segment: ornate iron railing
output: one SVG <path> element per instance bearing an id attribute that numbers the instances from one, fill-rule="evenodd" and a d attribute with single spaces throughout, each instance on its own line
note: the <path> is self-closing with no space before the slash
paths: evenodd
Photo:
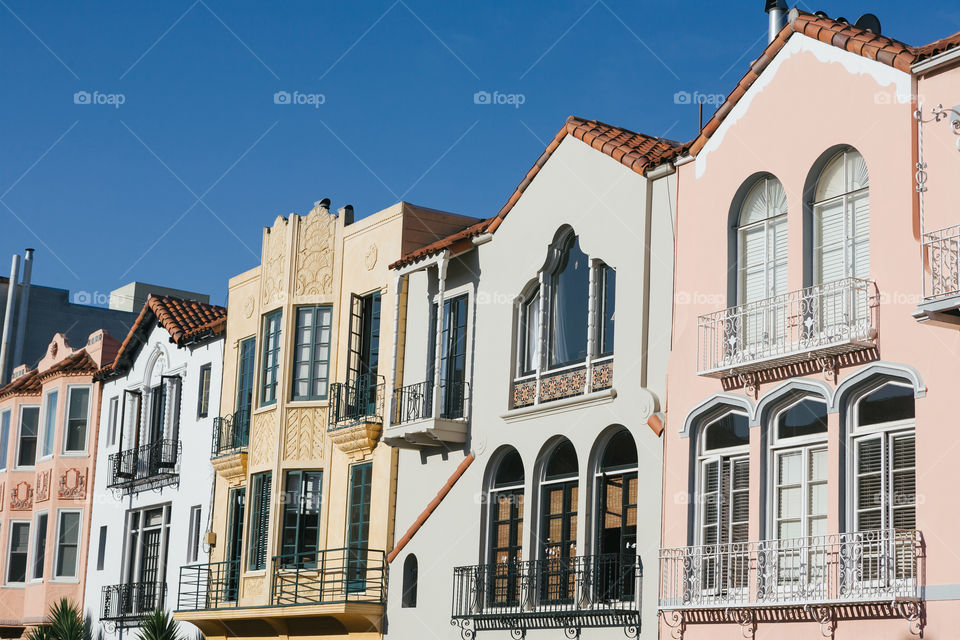
<path id="1" fill-rule="evenodd" d="M 506 563 L 455 567 L 454 574 L 452 620 L 464 630 L 509 629 L 517 631 L 538 628 L 554 628 L 577 629 L 585 627 L 622 626 L 628 630 L 628 635 L 634 635 L 638 630 L 641 599 L 641 565 L 636 555 L 609 554 Z"/>
<path id="2" fill-rule="evenodd" d="M 107 486 L 113 489 L 120 489 L 127 492 L 156 488 L 177 482 L 179 478 L 180 442 L 175 440 L 159 440 L 148 444 L 109 455 L 109 464 L 111 471 L 111 478 Z"/>
<path id="3" fill-rule="evenodd" d="M 214 418 L 211 457 L 216 457 L 227 454 L 246 450 L 249 438 L 250 416 L 250 410 L 239 410 L 230 415 Z"/>
<path id="4" fill-rule="evenodd" d="M 433 418 L 434 386 L 431 380 L 398 388 L 393 390 L 391 406 L 391 425 L 398 425 Z M 469 391 L 469 382 L 442 382 L 439 389 L 440 409 L 438 419 L 458 420 L 467 418 Z"/>
<path id="5" fill-rule="evenodd" d="M 383 418 L 385 381 L 383 376 L 369 376 L 363 375 L 350 382 L 344 383 L 334 383 L 330 385 L 328 424 L 328 430 L 333 430 L 350 426 L 362 422 L 382 424 Z"/>
<path id="6" fill-rule="evenodd" d="M 825 355 L 835 355 L 873 346 L 878 333 L 879 297 L 876 285 L 870 281 L 853 278 L 847 278 L 699 316 L 698 374 L 719 376 L 750 372 Z"/>
<path id="7" fill-rule="evenodd" d="M 276 606 L 299 604 L 323 604 L 357 602 L 381 604 L 385 603 L 387 569 L 384 551 L 364 548 L 350 547 L 274 556 L 271 586 L 271 605 Z"/>
<path id="8" fill-rule="evenodd" d="M 118 622 L 139 620 L 157 609 L 161 609 L 165 606 L 166 584 L 161 582 L 138 582 L 105 586 L 102 589 L 100 617 L 102 620 Z"/>
<path id="9" fill-rule="evenodd" d="M 236 607 L 238 603 L 240 568 L 239 560 L 184 566 L 180 570 L 177 610 L 203 610 Z"/>
<path id="10" fill-rule="evenodd" d="M 953 296 L 960 295 L 960 224 L 924 234 L 922 239 L 923 257 L 929 268 L 924 270 L 923 285 L 923 294 L 924 302 L 930 302 Z"/>
<path id="11" fill-rule="evenodd" d="M 740 608 L 758 606 L 801 606 L 821 604 L 850 604 L 920 599 L 921 537 L 916 530 L 885 529 L 792 539 L 660 549 L 660 588 L 659 607 L 663 610 Z"/>

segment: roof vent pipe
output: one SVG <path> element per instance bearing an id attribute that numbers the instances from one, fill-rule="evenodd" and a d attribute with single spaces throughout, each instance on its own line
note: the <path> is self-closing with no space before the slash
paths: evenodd
<path id="1" fill-rule="evenodd" d="M 11 266 L 10 277 L 8 284 L 7 299 L 2 331 L 2 342 L 0 342 L 0 385 L 4 385 L 9 381 L 7 362 L 9 355 L 10 338 L 12 331 L 13 311 L 16 300 L 17 281 L 19 272 L 20 258 L 19 254 L 13 254 Z"/>
<path id="2" fill-rule="evenodd" d="M 13 359 L 14 367 L 22 363 L 24 342 L 26 329 L 28 318 L 28 309 L 31 285 L 31 278 L 34 248 L 26 248 L 23 263 L 23 270 L 20 287 L 21 291 L 18 315 L 16 339 L 14 344 Z"/>
<path id="3" fill-rule="evenodd" d="M 769 24 L 768 43 L 773 42 L 778 36 L 780 32 L 787 23 L 787 13 L 788 9 L 785 0 L 766 0 L 765 5 L 765 11 L 768 15 Z"/>

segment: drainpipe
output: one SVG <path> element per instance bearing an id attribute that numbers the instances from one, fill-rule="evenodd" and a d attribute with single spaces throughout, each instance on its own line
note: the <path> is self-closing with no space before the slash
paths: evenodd
<path id="1" fill-rule="evenodd" d="M 25 251 L 23 266 L 23 272 L 21 282 L 22 293 L 20 297 L 20 304 L 18 312 L 17 330 L 16 339 L 14 346 L 13 361 L 14 366 L 22 363 L 24 342 L 28 316 L 28 309 L 31 285 L 32 266 L 34 249 L 28 247 Z"/>
<path id="2" fill-rule="evenodd" d="M 6 309 L 5 310 L 2 334 L 2 342 L 0 342 L 0 385 L 6 384 L 9 379 L 7 373 L 8 372 L 7 363 L 10 345 L 10 338 L 12 331 L 13 310 L 16 300 L 17 281 L 20 263 L 20 256 L 17 254 L 13 254 L 12 259 L 10 277 L 8 285 Z"/>

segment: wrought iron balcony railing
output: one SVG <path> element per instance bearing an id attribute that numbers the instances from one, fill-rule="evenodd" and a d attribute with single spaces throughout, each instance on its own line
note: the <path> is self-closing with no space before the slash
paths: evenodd
<path id="1" fill-rule="evenodd" d="M 238 603 L 240 568 L 240 561 L 221 562 L 184 566 L 180 570 L 177 610 L 204 610 L 236 607 Z"/>
<path id="2" fill-rule="evenodd" d="M 100 615 L 102 620 L 120 623 L 138 621 L 156 609 L 161 609 L 165 606 L 166 584 L 161 582 L 137 582 L 104 586 L 102 592 Z"/>
<path id="3" fill-rule="evenodd" d="M 922 240 L 923 256 L 929 268 L 924 270 L 923 285 L 923 298 L 925 303 L 932 302 L 955 296 L 960 296 L 960 224 L 924 234 Z"/>
<path id="4" fill-rule="evenodd" d="M 916 530 L 887 529 L 792 539 L 660 549 L 660 586 L 659 609 L 664 610 L 695 610 L 781 606 L 835 605 L 919 600 L 921 591 L 920 577 L 921 537 Z"/>
<path id="5" fill-rule="evenodd" d="M 452 620 L 464 630 L 508 629 L 523 633 L 526 629 L 547 628 L 578 629 L 582 627 L 624 626 L 629 635 L 635 635 L 638 629 L 641 601 L 641 566 L 636 555 L 610 554 L 456 567 L 454 574 Z"/>
<path id="6" fill-rule="evenodd" d="M 239 410 L 230 415 L 214 418 L 211 458 L 246 450 L 248 446 L 250 421 L 250 410 Z"/>
<path id="7" fill-rule="evenodd" d="M 179 478 L 180 442 L 175 440 L 159 440 L 148 444 L 109 455 L 109 466 L 112 474 L 107 488 L 122 490 L 126 493 L 156 488 L 176 483 Z"/>
<path id="8" fill-rule="evenodd" d="M 433 418 L 434 400 L 434 385 L 430 380 L 410 385 L 393 390 L 391 409 L 391 425 L 399 425 Z M 469 382 L 442 382 L 439 389 L 439 419 L 454 420 L 462 420 L 467 418 L 469 391 Z"/>
<path id="9" fill-rule="evenodd" d="M 273 557 L 273 570 L 271 586 L 271 605 L 276 606 L 298 604 L 329 604 L 355 602 L 381 604 L 385 603 L 387 569 L 384 551 L 353 547 L 321 550 Z"/>
<path id="10" fill-rule="evenodd" d="M 853 278 L 847 278 L 699 316 L 698 375 L 718 377 L 748 373 L 823 356 L 832 356 L 873 347 L 878 333 L 879 297 L 876 285 L 870 281 Z"/>
<path id="11" fill-rule="evenodd" d="M 364 375 L 346 383 L 334 383 L 330 385 L 328 424 L 328 431 L 351 426 L 360 423 L 371 423 L 382 424 L 383 420 L 384 400 L 384 388 L 385 384 L 383 376 L 368 376 Z"/>

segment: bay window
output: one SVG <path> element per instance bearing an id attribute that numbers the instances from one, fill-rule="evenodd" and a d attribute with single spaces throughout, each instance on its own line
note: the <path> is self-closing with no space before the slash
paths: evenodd
<path id="1" fill-rule="evenodd" d="M 90 387 L 70 387 L 68 393 L 68 399 L 67 414 L 65 424 L 65 440 L 64 451 L 68 453 L 78 453 L 86 451 L 87 445 L 87 437 L 90 403 Z"/>
<path id="2" fill-rule="evenodd" d="M 548 363 L 550 368 L 557 368 L 580 362 L 585 359 L 587 350 L 588 315 L 585 311 L 588 307 L 589 283 L 589 262 L 587 256 L 581 251 L 578 237 L 570 234 L 562 247 L 559 262 L 551 276 L 550 299 L 550 309 L 548 317 Z"/>

